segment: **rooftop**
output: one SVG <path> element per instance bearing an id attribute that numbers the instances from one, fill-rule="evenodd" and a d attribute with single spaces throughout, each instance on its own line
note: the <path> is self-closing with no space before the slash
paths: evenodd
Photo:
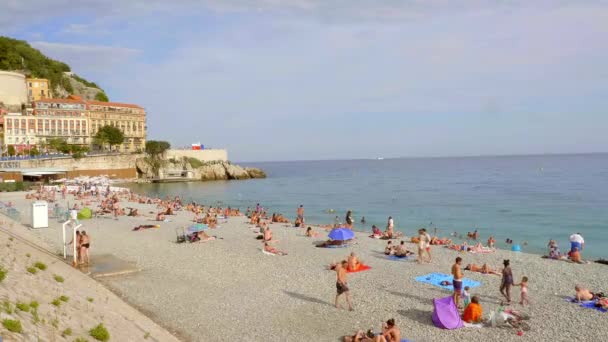
<path id="1" fill-rule="evenodd" d="M 104 106 L 115 107 L 126 107 L 131 108 L 144 109 L 143 108 L 137 105 L 133 104 L 122 103 L 114 102 L 108 102 L 96 101 L 90 100 L 92 101 L 87 101 L 87 104 L 92 105 Z"/>

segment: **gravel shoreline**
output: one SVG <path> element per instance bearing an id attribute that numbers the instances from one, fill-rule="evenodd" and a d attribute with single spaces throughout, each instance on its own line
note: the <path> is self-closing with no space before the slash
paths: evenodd
<path id="1" fill-rule="evenodd" d="M 351 334 L 358 329 L 380 328 L 380 323 L 394 317 L 404 337 L 414 341 L 428 341 L 498 339 L 502 341 L 534 340 L 541 341 L 601 341 L 608 335 L 607 314 L 582 308 L 565 301 L 563 297 L 573 295 L 575 283 L 579 283 L 597 291 L 606 291 L 608 286 L 608 270 L 605 265 L 594 264 L 581 265 L 543 259 L 536 255 L 499 250 L 491 254 L 463 254 L 436 246 L 432 248 L 433 262 L 429 264 L 387 260 L 382 252 L 386 242 L 368 238 L 367 234 L 357 233 L 358 243 L 351 248 L 323 249 L 312 247 L 315 240 L 304 236 L 304 231 L 279 224 L 272 225 L 278 248 L 289 252 L 287 256 L 267 256 L 260 251 L 261 246 L 244 218 L 231 218 L 209 234 L 223 239 L 197 244 L 175 244 L 176 228 L 190 224 L 193 214 L 180 212 L 160 228 L 133 232 L 132 227 L 142 224 L 151 224 L 149 217 L 122 217 L 118 220 L 100 218 L 84 221 L 84 227 L 92 237 L 92 255 L 110 253 L 128 261 L 136 262 L 143 271 L 134 275 L 103 279 L 106 285 L 187 341 L 221 341 L 245 339 L 255 341 L 337 341 L 342 335 Z M 497 269 L 504 259 L 510 259 L 516 282 L 524 275 L 529 277 L 529 294 L 532 305 L 523 310 L 531 315 L 532 329 L 519 338 L 515 329 L 497 328 L 442 330 L 433 326 L 431 319 L 433 309 L 432 298 L 451 295 L 447 291 L 414 281 L 414 277 L 434 272 L 448 273 L 456 255 L 464 258 L 463 263 L 487 264 Z M 335 273 L 325 270 L 325 265 L 343 258 L 353 250 L 372 270 L 348 275 L 355 311 L 338 310 L 333 307 L 335 292 Z M 499 277 L 465 271 L 465 277 L 482 282 L 481 286 L 471 292 L 480 296 L 484 314 L 496 309 L 500 304 Z M 59 249 L 61 245 L 60 223 L 51 222 L 51 228 L 32 231 L 38 236 Z M 128 203 L 132 207 L 138 207 L 145 213 L 156 210 L 153 206 Z M 13 201 L 17 206 L 26 206 L 30 202 L 16 197 Z M 514 301 L 519 298 L 519 288 L 513 288 Z"/>

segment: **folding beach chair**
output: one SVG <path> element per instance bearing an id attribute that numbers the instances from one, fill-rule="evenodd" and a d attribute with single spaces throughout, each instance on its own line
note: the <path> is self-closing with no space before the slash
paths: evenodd
<path id="1" fill-rule="evenodd" d="M 183 243 L 187 241 L 187 236 L 185 230 L 185 228 L 181 227 L 182 228 L 177 228 L 175 229 L 176 233 L 176 242 L 179 243 Z"/>

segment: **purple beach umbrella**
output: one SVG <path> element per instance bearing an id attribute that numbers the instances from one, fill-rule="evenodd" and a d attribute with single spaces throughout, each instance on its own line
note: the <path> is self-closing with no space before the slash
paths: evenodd
<path id="1" fill-rule="evenodd" d="M 355 236 L 353 231 L 347 228 L 336 228 L 332 230 L 331 230 L 328 236 L 330 239 L 335 240 L 341 241 L 353 239 Z"/>

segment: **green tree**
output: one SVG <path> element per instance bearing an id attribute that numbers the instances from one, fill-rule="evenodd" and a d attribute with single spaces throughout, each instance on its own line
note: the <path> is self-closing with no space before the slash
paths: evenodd
<path id="1" fill-rule="evenodd" d="M 163 155 L 171 146 L 169 142 L 165 141 L 160 141 L 150 140 L 146 142 L 145 149 L 146 154 L 150 155 L 151 156 L 156 156 Z"/>
<path id="2" fill-rule="evenodd" d="M 57 152 L 68 153 L 70 152 L 70 148 L 66 140 L 61 138 L 52 138 L 47 142 L 47 146 L 52 150 L 53 150 Z"/>
<path id="3" fill-rule="evenodd" d="M 146 142 L 145 151 L 147 155 L 144 159 L 151 169 L 154 174 L 158 177 L 160 169 L 167 163 L 164 157 L 165 152 L 170 148 L 170 143 L 165 141 L 159 141 L 151 140 Z"/>
<path id="4" fill-rule="evenodd" d="M 111 126 L 107 125 L 100 128 L 95 136 L 96 143 L 102 147 L 107 143 L 112 149 L 112 146 L 119 145 L 124 142 L 124 133 L 118 128 Z"/>
<path id="5" fill-rule="evenodd" d="M 29 155 L 32 156 L 36 156 L 40 155 L 40 151 L 35 147 L 34 147 L 29 150 Z"/>
<path id="6" fill-rule="evenodd" d="M 95 100 L 103 102 L 108 102 L 109 100 L 108 96 L 102 91 L 99 91 L 95 96 Z"/>
<path id="7" fill-rule="evenodd" d="M 14 146 L 13 145 L 9 145 L 7 149 L 7 152 L 9 156 L 14 156 L 16 155 L 16 151 Z"/>

